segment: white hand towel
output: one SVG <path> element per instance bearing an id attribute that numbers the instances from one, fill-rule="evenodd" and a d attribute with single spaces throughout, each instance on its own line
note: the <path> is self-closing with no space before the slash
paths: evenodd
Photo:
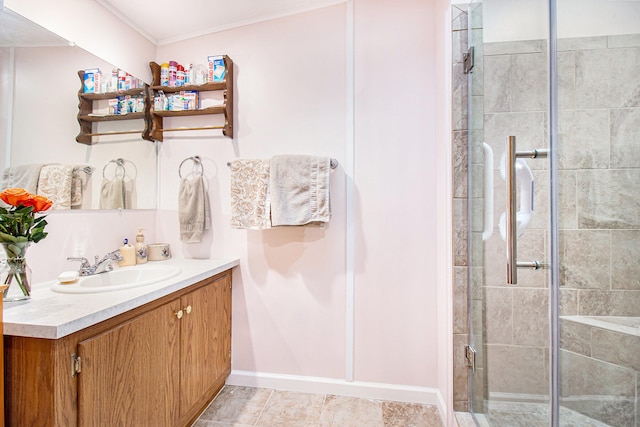
<path id="1" fill-rule="evenodd" d="M 103 179 L 101 187 L 100 200 L 100 209 L 126 209 L 128 206 L 128 198 L 127 194 L 129 193 L 126 183 L 122 177 L 115 177 L 112 179 Z"/>
<path id="2" fill-rule="evenodd" d="M 269 160 L 240 159 L 231 162 L 231 181 L 230 185 L 231 207 L 231 217 L 230 224 L 232 228 L 258 230 L 271 228 L 270 213 L 269 180 Z"/>
<path id="3" fill-rule="evenodd" d="M 211 224 L 209 201 L 202 176 L 198 176 L 192 179 L 183 178 L 180 182 L 178 205 L 178 210 L 180 229 L 180 240 L 185 243 L 197 243 L 201 242 L 204 231 L 209 229 Z"/>
<path id="4" fill-rule="evenodd" d="M 316 225 L 328 222 L 331 218 L 330 197 L 330 158 L 326 157 L 295 155 L 273 156 L 270 163 L 269 188 L 271 203 L 271 226 L 302 225 Z"/>

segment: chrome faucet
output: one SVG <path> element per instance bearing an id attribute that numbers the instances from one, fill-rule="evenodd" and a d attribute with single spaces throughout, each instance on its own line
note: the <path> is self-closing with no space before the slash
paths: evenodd
<path id="1" fill-rule="evenodd" d="M 101 259 L 96 254 L 95 259 L 95 265 L 91 266 L 87 259 L 83 257 L 68 257 L 67 259 L 71 261 L 80 261 L 81 263 L 79 271 L 80 276 L 87 276 L 107 272 L 113 270 L 112 261 L 122 261 L 123 259 L 118 249 L 108 253 Z"/>

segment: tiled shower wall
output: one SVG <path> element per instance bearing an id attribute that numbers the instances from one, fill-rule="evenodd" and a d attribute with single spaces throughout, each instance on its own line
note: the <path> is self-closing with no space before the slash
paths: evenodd
<path id="1" fill-rule="evenodd" d="M 504 285 L 504 244 L 497 229 L 483 245 L 474 218 L 481 217 L 482 195 L 473 194 L 473 252 L 484 257 L 484 269 L 474 269 L 474 294 L 468 296 L 468 267 L 477 265 L 467 254 L 467 141 L 470 131 L 476 141 L 486 141 L 494 150 L 494 227 L 504 207 L 504 182 L 497 171 L 506 135 L 517 135 L 518 150 L 547 147 L 547 101 L 546 40 L 486 44 L 476 59 L 485 71 L 473 76 L 471 91 L 473 98 L 469 131 L 467 112 L 467 76 L 462 73 L 462 54 L 467 48 L 467 6 L 453 5 L 454 187 L 454 409 L 462 412 L 469 409 L 469 393 L 463 348 L 469 340 L 467 303 L 472 297 L 475 318 L 473 333 L 483 340 L 473 387 L 479 388 L 474 406 L 478 412 L 489 389 L 494 397 L 517 395 L 545 397 L 548 393 L 548 272 L 519 271 L 518 287 Z M 593 315 L 640 316 L 640 264 L 637 257 L 640 244 L 640 194 L 633 185 L 640 181 L 640 84 L 635 76 L 640 59 L 640 36 L 632 35 L 559 40 L 560 146 L 561 315 Z M 635 363 L 610 363 L 636 357 L 629 349 L 629 337 L 606 333 L 606 339 L 615 354 L 597 358 L 591 335 L 601 336 L 603 331 L 573 325 L 569 331 L 562 322 L 563 405 L 613 425 L 633 425 L 640 381 Z M 536 216 L 519 241 L 519 259 L 547 259 L 548 181 L 545 160 L 528 160 L 536 179 Z M 480 170 L 481 155 L 472 152 L 473 159 Z M 474 164 L 471 171 L 475 178 L 482 179 Z M 597 404 L 584 396 L 596 396 Z"/>
<path id="2" fill-rule="evenodd" d="M 467 174 L 468 115 L 467 111 L 468 91 L 467 78 L 463 70 L 463 55 L 467 48 L 467 34 L 468 24 L 467 5 L 452 5 L 452 63 L 453 100 L 452 104 L 453 130 L 452 139 L 453 179 L 454 269 L 453 310 L 454 380 L 453 389 L 454 411 L 469 411 L 469 390 L 467 377 L 468 369 L 465 364 L 464 349 L 469 340 L 468 305 L 468 273 L 469 269 L 468 248 Z"/>
<path id="3" fill-rule="evenodd" d="M 640 180 L 640 85 L 637 79 L 637 68 L 640 63 L 640 36 L 630 35 L 559 40 L 559 199 L 561 315 L 640 317 L 640 193 L 635 186 Z M 504 243 L 496 229 L 492 237 L 485 242 L 485 305 L 484 332 L 488 389 L 494 399 L 516 395 L 531 399 L 548 395 L 548 274 L 540 272 L 519 271 L 518 286 L 504 286 Z M 494 150 L 495 207 L 504 206 L 504 182 L 497 171 L 506 135 L 516 135 L 519 150 L 547 147 L 546 64 L 546 40 L 484 44 L 484 139 Z M 580 330 L 573 322 L 571 329 L 561 319 L 561 394 L 564 406 L 614 426 L 637 425 L 635 419 L 639 363 L 629 363 L 629 358 L 638 360 L 637 354 L 627 348 L 639 346 L 635 337 L 589 328 Z M 545 160 L 527 160 L 536 178 L 536 213 L 531 224 L 519 239 L 519 260 L 547 259 L 548 181 Z M 591 337 L 592 333 L 605 335 L 613 356 L 596 356 L 598 351 Z M 493 220 L 496 225 L 502 209 L 497 208 Z M 584 344 L 577 353 L 575 339 Z"/>

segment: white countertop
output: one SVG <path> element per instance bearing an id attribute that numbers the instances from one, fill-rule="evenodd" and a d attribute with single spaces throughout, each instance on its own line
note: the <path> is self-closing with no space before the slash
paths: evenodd
<path id="1" fill-rule="evenodd" d="M 54 281 L 38 283 L 33 286 L 31 299 L 23 302 L 5 303 L 3 311 L 3 334 L 8 335 L 53 339 L 58 339 L 177 291 L 238 265 L 239 259 L 170 259 L 170 260 L 148 263 L 169 266 L 179 266 L 181 270 L 180 274 L 169 279 L 149 285 L 123 290 L 98 293 L 80 294 L 66 294 L 53 292 L 50 288 Z"/>

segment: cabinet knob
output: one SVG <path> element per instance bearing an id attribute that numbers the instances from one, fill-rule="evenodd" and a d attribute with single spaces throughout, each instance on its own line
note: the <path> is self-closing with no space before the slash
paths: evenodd
<path id="1" fill-rule="evenodd" d="M 191 304 L 190 306 L 189 304 L 188 306 L 184 308 L 184 311 L 187 313 L 185 314 L 190 314 L 192 310 Z"/>
<path id="2" fill-rule="evenodd" d="M 174 313 L 178 319 L 181 319 L 182 318 L 184 313 L 183 314 L 183 310 L 180 310 L 175 313 Z"/>

